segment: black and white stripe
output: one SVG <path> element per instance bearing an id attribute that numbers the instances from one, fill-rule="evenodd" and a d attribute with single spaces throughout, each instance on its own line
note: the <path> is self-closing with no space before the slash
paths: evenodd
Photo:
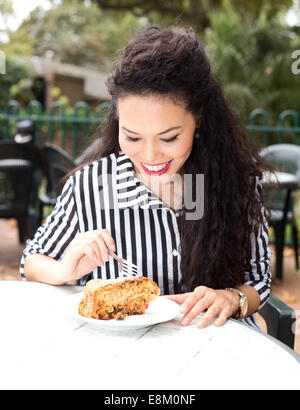
<path id="1" fill-rule="evenodd" d="M 28 241 L 21 260 L 20 269 L 21 274 L 24 279 L 24 263 L 26 258 L 33 253 L 41 253 L 58 260 L 62 258 L 68 246 L 77 233 L 100 229 L 108 229 L 115 241 L 117 254 L 121 257 L 130 261 L 138 266 L 143 275 L 151 278 L 157 282 L 162 294 L 171 294 L 178 293 L 178 285 L 181 277 L 180 262 L 180 239 L 176 217 L 178 216 L 161 201 L 138 179 L 133 170 L 132 162 L 128 156 L 120 152 L 118 156 L 112 154 L 81 169 L 68 179 L 52 213 L 46 220 L 45 224 L 39 228 L 33 239 Z M 252 257 L 249 264 L 249 271 L 245 273 L 245 283 L 255 287 L 261 297 L 261 305 L 265 302 L 270 292 L 270 262 L 271 252 L 268 246 L 268 228 L 266 222 L 256 237 L 253 232 L 251 239 L 252 251 Z M 83 285 L 91 278 L 109 279 L 118 277 L 118 263 L 111 257 L 104 267 L 99 267 L 81 279 L 79 283 Z M 253 326 L 253 317 L 245 319 Z"/>
<path id="2" fill-rule="evenodd" d="M 67 182 L 53 212 L 47 219 L 45 223 L 37 232 L 33 240 L 28 241 L 21 260 L 21 274 L 24 279 L 24 264 L 26 257 L 34 253 L 42 253 L 57 259 L 61 259 L 68 245 L 78 232 L 99 229 L 108 229 L 115 241 L 117 254 L 137 265 L 144 274 L 157 282 L 163 294 L 173 294 L 178 288 L 180 273 L 179 234 L 176 221 L 176 215 L 163 203 L 153 196 L 155 195 L 138 180 L 133 171 L 132 163 L 126 155 L 121 154 L 117 157 L 113 154 L 78 171 Z M 118 263 L 111 257 L 104 267 L 99 267 L 79 281 L 83 286 L 90 277 L 108 279 L 118 277 Z"/>

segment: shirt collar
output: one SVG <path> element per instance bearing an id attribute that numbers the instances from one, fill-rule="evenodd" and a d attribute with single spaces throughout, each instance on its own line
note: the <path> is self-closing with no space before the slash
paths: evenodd
<path id="1" fill-rule="evenodd" d="M 117 158 L 116 177 L 117 196 L 119 208 L 125 208 L 138 206 L 144 209 L 153 209 L 162 208 L 169 209 L 155 194 L 138 179 L 134 171 L 132 162 L 128 156 L 121 151 L 120 151 Z"/>

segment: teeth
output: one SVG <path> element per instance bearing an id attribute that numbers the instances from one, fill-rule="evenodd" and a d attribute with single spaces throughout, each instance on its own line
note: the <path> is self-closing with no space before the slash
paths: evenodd
<path id="1" fill-rule="evenodd" d="M 161 170 L 166 167 L 166 166 L 170 161 L 166 163 L 161 165 L 151 166 L 147 165 L 143 163 L 144 167 L 148 169 L 150 171 L 157 171 Z"/>

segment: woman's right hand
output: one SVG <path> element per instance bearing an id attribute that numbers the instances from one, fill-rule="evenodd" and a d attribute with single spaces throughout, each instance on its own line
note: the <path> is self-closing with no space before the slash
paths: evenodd
<path id="1" fill-rule="evenodd" d="M 70 244 L 63 258 L 60 262 L 61 275 L 66 282 L 77 280 L 90 272 L 98 266 L 104 266 L 104 263 L 109 260 L 108 248 L 116 252 L 115 243 L 109 231 L 105 229 L 102 230 L 95 230 L 77 234 L 73 241 Z"/>

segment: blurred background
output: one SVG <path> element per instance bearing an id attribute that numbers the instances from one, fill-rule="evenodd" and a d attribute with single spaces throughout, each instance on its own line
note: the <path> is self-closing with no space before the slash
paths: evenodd
<path id="1" fill-rule="evenodd" d="M 7 176 L 12 167 L 7 172 L 7 162 L 0 166 L 0 279 L 19 279 L 18 272 L 19 260 L 26 238 L 32 236 L 39 223 L 50 213 L 58 193 L 50 165 L 57 161 L 56 180 L 58 169 L 63 173 L 80 162 L 82 153 L 93 142 L 93 132 L 103 119 L 110 99 L 105 86 L 105 80 L 121 50 L 135 31 L 151 23 L 167 27 L 177 25 L 190 26 L 194 28 L 205 46 L 215 75 L 219 78 L 229 103 L 248 129 L 249 135 L 261 148 L 276 144 L 291 144 L 298 147 L 300 132 L 299 122 L 300 104 L 299 92 L 300 78 L 300 0 L 294 0 L 230 0 L 39 0 L 0 0 L 0 57 L 5 58 L 5 73 L 0 75 L 0 160 L 8 161 L 4 151 L 6 142 L 22 145 L 33 145 L 43 151 L 42 163 L 29 172 L 24 163 L 24 169 L 13 175 L 12 179 L 24 183 L 26 171 L 31 176 L 26 203 L 27 220 L 23 222 L 11 212 L 1 212 L 1 204 L 12 203 L 15 196 L 13 183 L 9 186 Z M 300 309 L 300 273 L 294 256 L 295 248 L 292 223 L 284 226 L 283 275 L 273 279 L 272 291 L 299 313 Z M 292 213 L 292 220 L 296 225 L 296 235 L 300 239 L 299 189 L 295 189 L 289 209 Z M 45 150 L 46 144 L 56 147 L 56 157 Z M 270 242 L 275 244 L 274 228 L 270 228 Z"/>
<path id="2" fill-rule="evenodd" d="M 35 115 L 34 119 L 37 126 L 37 138 L 56 142 L 63 146 L 75 157 L 88 143 L 87 137 L 101 118 L 105 104 L 109 99 L 104 82 L 119 51 L 128 41 L 134 31 L 151 23 L 169 26 L 180 24 L 194 27 L 205 45 L 214 72 L 221 81 L 226 95 L 231 105 L 249 127 L 253 137 L 264 146 L 284 138 L 285 142 L 296 142 L 300 131 L 284 128 L 297 127 L 300 102 L 298 91 L 300 76 L 292 73 L 293 52 L 300 49 L 300 9 L 298 0 L 267 1 L 251 0 L 242 2 L 237 0 L 172 0 L 168 1 L 106 0 L 26 0 L 0 0 L 0 50 L 6 54 L 6 75 L 0 75 L 0 138 L 8 138 L 16 133 L 16 124 L 10 115 L 16 114 L 20 117 Z"/>

